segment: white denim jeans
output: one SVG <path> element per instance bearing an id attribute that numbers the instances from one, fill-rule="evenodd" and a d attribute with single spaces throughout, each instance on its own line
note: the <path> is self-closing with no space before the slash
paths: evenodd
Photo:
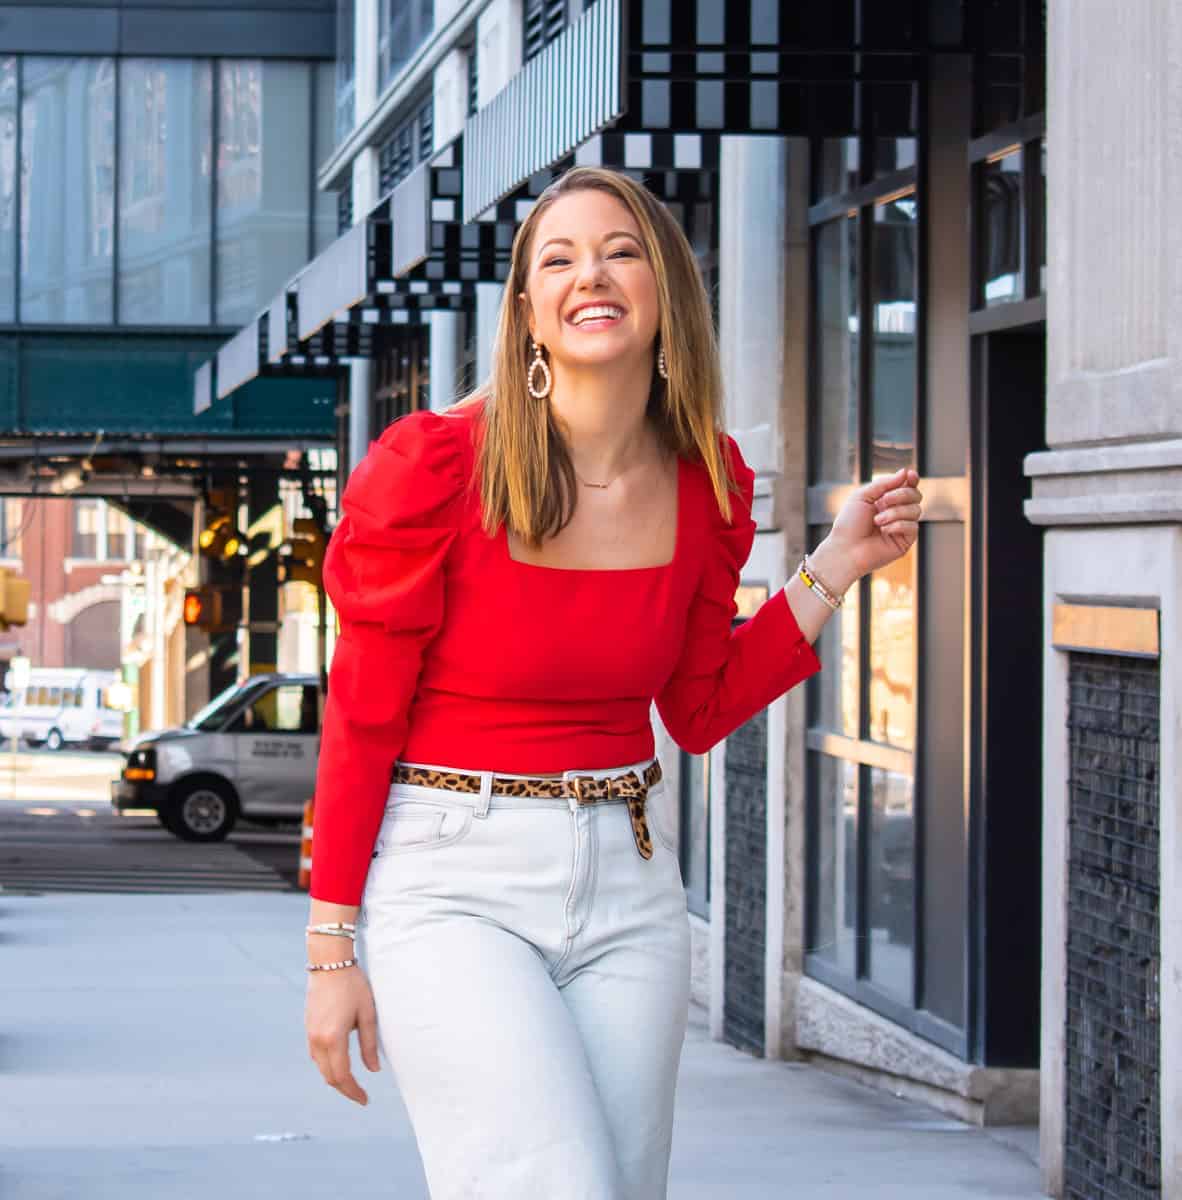
<path id="1" fill-rule="evenodd" d="M 654 855 L 647 861 L 638 853 L 626 804 L 617 800 L 578 808 L 565 800 L 490 796 L 490 773 L 479 796 L 395 783 L 377 842 L 362 904 L 362 949 L 377 1003 L 380 1041 L 412 1121 L 432 1200 L 662 1200 L 666 1195 L 676 1077 L 688 1012 L 690 957 L 686 903 L 677 858 L 669 839 L 663 782 L 650 791 L 648 818 Z M 607 771 L 567 772 L 600 777 L 645 768 L 644 763 Z"/>

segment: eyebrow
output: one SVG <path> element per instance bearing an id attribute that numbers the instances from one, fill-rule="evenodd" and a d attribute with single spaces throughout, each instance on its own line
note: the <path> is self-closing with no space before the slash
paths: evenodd
<path id="1" fill-rule="evenodd" d="M 604 238 L 604 242 L 623 237 L 642 245 L 640 238 L 636 235 L 627 231 L 618 230 L 607 234 Z M 538 254 L 539 258 L 547 247 L 556 244 L 568 246 L 573 246 L 572 239 L 561 237 L 549 238 L 539 249 Z"/>

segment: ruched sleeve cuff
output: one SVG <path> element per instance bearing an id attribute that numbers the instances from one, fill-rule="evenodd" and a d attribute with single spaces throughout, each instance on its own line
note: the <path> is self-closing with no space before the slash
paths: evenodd
<path id="1" fill-rule="evenodd" d="M 324 567 L 325 584 L 341 625 L 331 665 L 317 775 L 311 894 L 317 899 L 351 905 L 360 903 L 373 847 L 384 810 L 393 765 L 406 741 L 408 715 L 425 649 L 440 627 L 445 609 L 444 560 L 457 534 L 459 506 L 467 481 L 461 435 L 467 424 L 436 413 L 416 412 L 393 423 L 352 473 L 341 500 L 342 516 L 328 546 Z"/>
<path id="2" fill-rule="evenodd" d="M 756 527 L 751 515 L 754 492 L 754 476 L 733 439 L 726 437 L 723 448 L 739 490 L 731 495 L 732 519 L 728 524 L 713 504 L 714 524 L 713 537 L 689 614 L 683 651 L 675 670 L 657 698 L 657 709 L 669 734 L 683 748 L 692 753 L 704 753 L 786 691 L 821 669 L 818 658 L 799 628 L 781 588 L 749 619 L 733 630 L 740 574 L 752 549 Z"/>

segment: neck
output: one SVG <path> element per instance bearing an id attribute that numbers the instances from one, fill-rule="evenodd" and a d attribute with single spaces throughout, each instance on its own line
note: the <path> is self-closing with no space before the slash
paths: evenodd
<path id="1" fill-rule="evenodd" d="M 596 482 L 608 481 L 630 467 L 645 450 L 650 434 L 646 414 L 649 392 L 648 378 L 631 363 L 624 369 L 599 366 L 579 369 L 552 363 L 553 381 L 550 405 L 564 432 L 576 471 L 583 479 Z"/>

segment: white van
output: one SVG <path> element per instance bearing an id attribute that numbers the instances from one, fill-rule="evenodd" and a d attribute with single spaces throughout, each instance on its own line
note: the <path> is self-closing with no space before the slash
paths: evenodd
<path id="1" fill-rule="evenodd" d="M 124 729 L 124 713 L 110 704 L 107 690 L 119 680 L 116 672 L 81 669 L 31 668 L 25 686 L 12 688 L 0 709 L 0 739 L 16 739 L 56 751 L 66 746 L 81 746 L 93 749 L 107 749 L 122 740 Z"/>

